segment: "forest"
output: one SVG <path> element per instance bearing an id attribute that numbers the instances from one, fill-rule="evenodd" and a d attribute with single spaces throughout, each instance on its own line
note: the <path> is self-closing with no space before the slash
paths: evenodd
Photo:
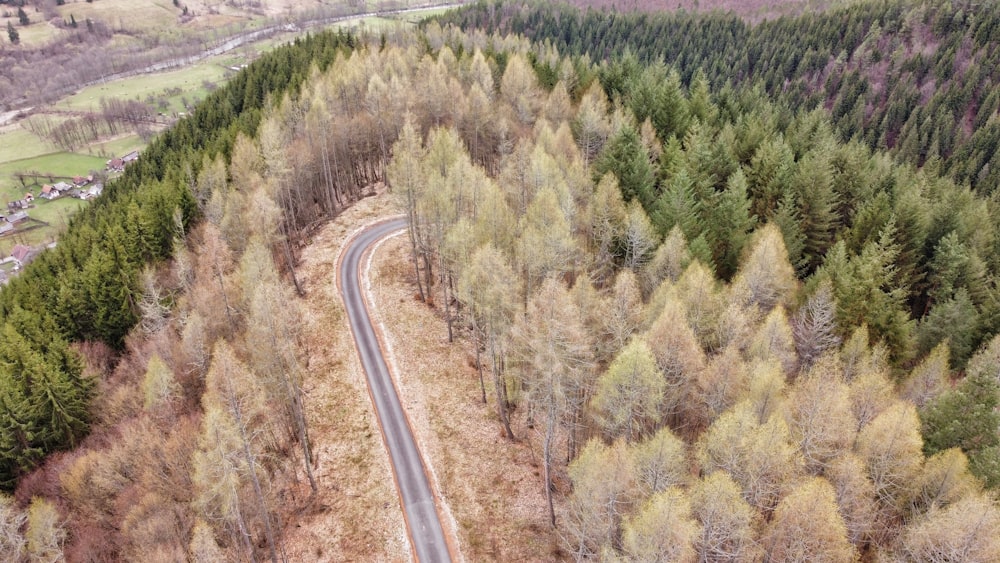
<path id="1" fill-rule="evenodd" d="M 1000 82 L 1000 5 L 962 0 L 852 2 L 820 12 L 810 11 L 751 24 L 730 13 L 662 12 L 653 14 L 579 9 L 557 2 L 483 0 L 441 18 L 458 26 L 521 34 L 565 54 L 589 56 L 594 61 L 620 58 L 633 65 L 660 62 L 676 73 L 685 87 L 702 78 L 716 91 L 759 88 L 792 112 L 822 107 L 828 111 L 840 140 L 858 139 L 872 149 L 887 150 L 902 161 L 922 165 L 931 160 L 960 183 L 967 183 L 985 193 L 992 193 L 1000 180 L 995 155 L 1000 132 L 996 117 L 1000 96 L 994 86 Z"/>
<path id="2" fill-rule="evenodd" d="M 930 170 L 901 165 L 857 142 L 840 142 L 828 117 L 817 111 L 795 113 L 789 121 L 759 92 L 726 99 L 702 83 L 686 89 L 661 66 L 635 66 L 614 92 L 605 85 L 624 71 L 616 61 L 592 67 L 539 46 L 504 58 L 496 107 L 470 131 L 459 115 L 450 129 L 404 126 L 386 176 L 409 216 L 416 281 L 453 329 L 468 325 L 504 432 L 512 439 L 509 411 L 526 408 L 543 440 L 544 494 L 556 495 L 558 480 L 569 479 L 571 490 L 566 514 L 549 514 L 567 554 L 576 559 L 625 557 L 629 560 L 713 558 L 803 560 L 893 557 L 925 561 L 957 548 L 985 562 L 999 554 L 977 525 L 995 526 L 999 515 L 988 487 L 996 486 L 998 350 L 984 300 L 973 305 L 969 287 L 941 268 L 952 244 L 968 245 L 996 221 L 992 202 Z M 501 54 L 512 38 L 461 35 L 429 25 L 427 39 L 449 66 L 455 52 L 474 52 L 468 73 L 474 73 L 483 45 Z M 991 285 L 985 252 L 973 277 Z M 545 68 L 558 69 L 552 90 L 544 87 Z M 500 159 L 482 144 L 499 138 Z M 481 88 L 474 83 L 467 98 L 472 108 Z M 482 131 L 482 123 L 497 123 L 497 132 Z M 968 219 L 981 226 L 960 233 Z M 974 519 L 954 527 L 963 512 Z"/>
<path id="3" fill-rule="evenodd" d="M 3 498 L 4 559 L 48 558 L 59 552 L 74 560 L 112 560 L 156 553 L 165 558 L 184 558 L 191 535 L 212 538 L 206 519 L 221 532 L 226 530 L 250 553 L 249 513 L 273 541 L 259 471 L 281 471 L 294 443 L 309 457 L 298 391 L 292 307 L 274 311 L 288 285 L 280 280 L 277 264 L 290 264 L 288 225 L 274 215 L 277 207 L 260 179 L 250 139 L 257 134 L 268 99 L 298 92 L 309 73 L 330 66 L 337 54 L 352 49 L 356 39 L 347 33 L 327 33 L 309 37 L 264 57 L 209 98 L 194 114 L 158 137 L 122 177 L 110 183 L 100 199 L 74 216 L 56 248 L 43 254 L 0 292 L 0 314 L 4 343 L 0 365 L 0 487 L 16 493 L 20 508 Z M 227 242 L 210 224 L 224 220 L 215 206 L 235 181 L 247 195 L 230 198 L 225 223 L 245 226 Z M 162 538 L 155 530 L 174 527 L 171 514 L 183 506 L 179 546 L 176 532 Z M 55 456 L 48 467 L 32 473 L 51 453 L 72 448 L 68 457 Z M 194 496 L 193 482 L 218 487 Z M 244 281 L 255 291 L 233 293 L 237 280 Z M 164 423 L 176 431 L 150 439 Z M 233 295 L 222 317 L 216 307 Z M 230 155 L 245 166 L 229 169 Z M 259 221 L 247 227 L 246 218 L 255 212 Z M 202 506 L 200 525 L 195 519 L 195 506 Z"/>
<path id="4" fill-rule="evenodd" d="M 71 560 L 110 560 L 156 554 L 166 559 L 283 560 L 283 508 L 317 488 L 300 390 L 302 354 L 296 339 L 296 255 L 312 231 L 383 181 L 408 224 L 409 273 L 416 296 L 439 315 L 442 335 L 474 355 L 481 403 L 489 405 L 506 441 L 537 440 L 541 471 L 536 486 L 563 560 L 996 560 L 1000 557 L 1000 412 L 1000 321 L 998 212 L 992 190 L 957 178 L 945 159 L 914 161 L 849 134 L 829 108 L 795 105 L 759 84 L 718 83 L 718 71 L 679 69 L 636 52 L 601 59 L 517 34 L 428 22 L 423 28 L 364 41 L 346 34 L 321 33 L 265 55 L 160 137 L 101 199 L 75 217 L 61 242 L 0 293 L 4 345 L 0 365 L 0 483 L 15 496 L 0 498 L 0 553 L 13 560 L 64 554 Z M 879 11 L 894 3 L 850 8 Z"/>

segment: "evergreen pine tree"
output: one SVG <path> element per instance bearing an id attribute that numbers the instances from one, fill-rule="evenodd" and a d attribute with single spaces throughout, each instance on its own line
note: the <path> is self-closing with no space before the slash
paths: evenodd
<path id="1" fill-rule="evenodd" d="M 927 405 L 921 412 L 922 432 L 924 439 L 924 450 L 929 455 L 954 447 L 960 447 L 970 459 L 970 469 L 985 482 L 994 487 L 1000 484 L 1000 467 L 996 466 L 997 451 L 1000 446 L 1000 434 L 996 431 L 1000 424 L 1000 413 L 996 410 L 1000 402 L 1000 386 L 995 373 L 990 373 L 985 370 L 976 370 L 968 375 L 955 389 L 945 392 Z"/>

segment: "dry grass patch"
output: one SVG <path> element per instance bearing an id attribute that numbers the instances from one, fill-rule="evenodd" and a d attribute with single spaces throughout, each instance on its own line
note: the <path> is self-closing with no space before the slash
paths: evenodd
<path id="1" fill-rule="evenodd" d="M 439 313 L 418 301 L 410 265 L 407 238 L 401 235 L 384 243 L 374 254 L 370 278 L 370 293 L 375 299 L 373 310 L 391 348 L 391 359 L 402 401 L 433 477 L 452 531 L 457 535 L 461 554 L 466 561 L 551 561 L 563 558 L 558 551 L 558 536 L 548 525 L 541 472 L 540 449 L 525 428 L 523 418 L 515 411 L 513 421 L 519 441 L 514 444 L 504 439 L 492 402 L 483 405 L 471 343 L 461 337 L 449 345 L 446 327 Z M 493 389 L 487 388 L 489 398 Z"/>

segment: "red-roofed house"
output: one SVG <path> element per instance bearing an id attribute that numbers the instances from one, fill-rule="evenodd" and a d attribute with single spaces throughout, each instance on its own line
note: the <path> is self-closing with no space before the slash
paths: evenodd
<path id="1" fill-rule="evenodd" d="M 32 248 L 24 245 L 19 244 L 14 246 L 11 255 L 18 267 L 23 266 L 32 254 Z"/>

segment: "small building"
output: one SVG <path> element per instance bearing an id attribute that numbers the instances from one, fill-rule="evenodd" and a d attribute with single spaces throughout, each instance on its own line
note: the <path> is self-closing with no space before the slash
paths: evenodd
<path id="1" fill-rule="evenodd" d="M 29 219 L 28 213 L 25 211 L 19 211 L 6 216 L 6 222 L 10 224 L 14 224 L 21 221 Z"/>
<path id="2" fill-rule="evenodd" d="M 23 201 L 29 202 L 29 203 L 34 201 L 34 197 L 32 193 L 31 192 L 27 192 L 24 197 Z"/>
<path id="3" fill-rule="evenodd" d="M 135 161 L 139 158 L 139 153 L 137 150 L 133 150 L 122 157 L 123 165 L 127 165 Z"/>
<path id="4" fill-rule="evenodd" d="M 50 200 L 58 198 L 60 194 L 53 186 L 47 185 L 43 185 L 41 190 L 40 197 L 44 199 Z"/>
<path id="5" fill-rule="evenodd" d="M 115 158 L 107 161 L 106 166 L 107 170 L 115 172 L 120 172 L 124 170 L 124 163 L 123 159 L 119 158 Z"/>
<path id="6" fill-rule="evenodd" d="M 22 267 L 28 263 L 33 257 L 35 253 L 31 247 L 24 245 L 18 244 L 14 246 L 10 256 L 14 259 L 16 267 Z"/>
<path id="7" fill-rule="evenodd" d="M 53 185 L 54 189 L 61 193 L 66 192 L 73 188 L 73 185 L 62 181 Z"/>
<path id="8" fill-rule="evenodd" d="M 103 184 L 99 182 L 93 185 L 81 194 L 81 199 L 91 199 L 101 195 L 103 191 Z"/>
<path id="9" fill-rule="evenodd" d="M 86 177 L 80 176 L 74 176 L 73 180 L 73 184 L 76 186 L 83 186 L 89 183 L 90 180 Z"/>
<path id="10" fill-rule="evenodd" d="M 14 225 L 11 224 L 3 220 L 0 224 L 0 235 L 3 235 L 14 230 Z"/>

